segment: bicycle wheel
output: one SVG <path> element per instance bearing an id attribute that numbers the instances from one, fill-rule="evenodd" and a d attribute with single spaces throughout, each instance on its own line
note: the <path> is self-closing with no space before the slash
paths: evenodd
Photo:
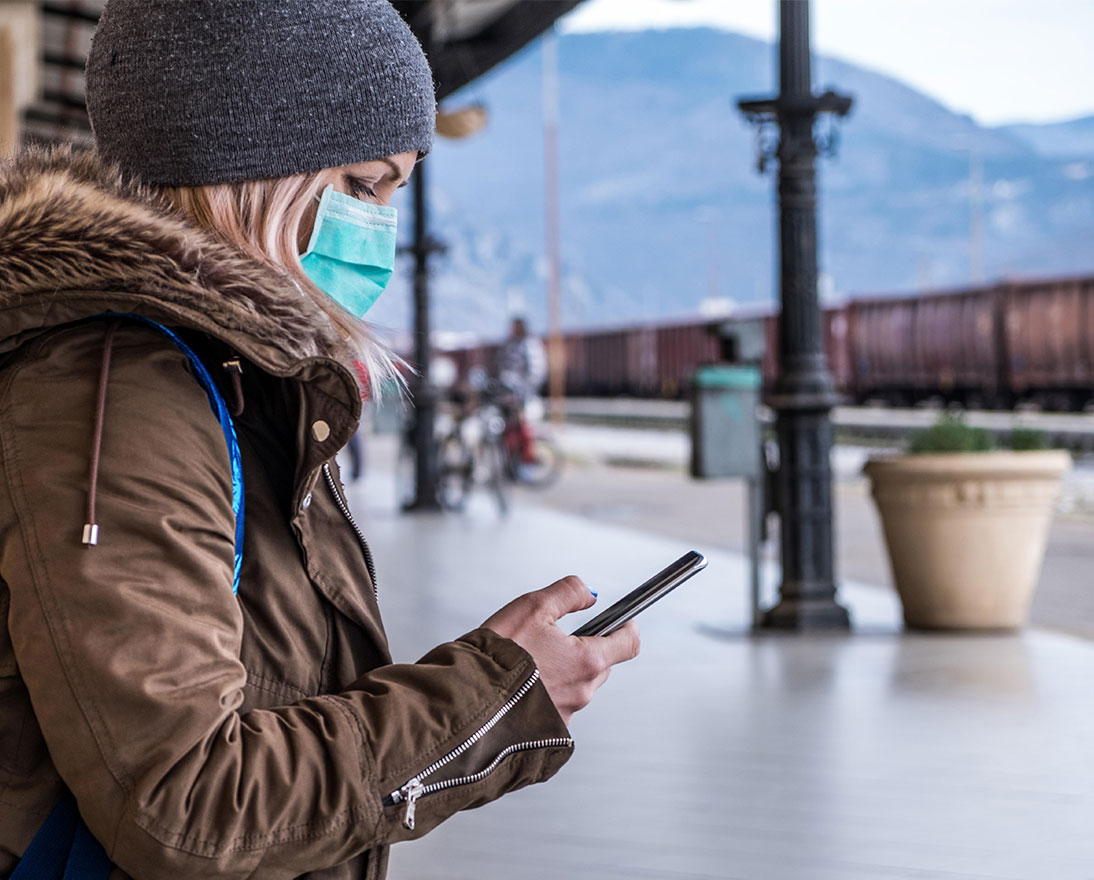
<path id="1" fill-rule="evenodd" d="M 482 484 L 488 488 L 494 496 L 501 515 L 507 514 L 509 509 L 509 493 L 508 482 L 505 472 L 505 465 L 506 455 L 500 435 L 489 435 L 483 438 L 479 446 L 479 470 Z"/>
<path id="2" fill-rule="evenodd" d="M 560 475 L 563 459 L 561 450 L 554 440 L 545 436 L 537 436 L 533 438 L 532 449 L 533 461 L 521 461 L 517 463 L 517 477 L 521 483 L 536 488 L 543 488 L 552 484 Z"/>
<path id="3" fill-rule="evenodd" d="M 439 449 L 438 498 L 444 510 L 463 511 L 472 485 L 472 473 L 473 467 L 470 451 L 456 432 L 444 438 Z"/>

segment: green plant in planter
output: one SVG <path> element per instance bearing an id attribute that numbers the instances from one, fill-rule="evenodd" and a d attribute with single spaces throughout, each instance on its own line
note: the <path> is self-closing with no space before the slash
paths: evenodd
<path id="1" fill-rule="evenodd" d="M 1012 431 L 1010 438 L 1010 448 L 1015 451 L 1042 451 L 1050 448 L 1048 436 L 1045 432 L 1031 428 L 1017 428 Z"/>
<path id="2" fill-rule="evenodd" d="M 969 453 L 994 451 L 999 447 L 993 435 L 987 429 L 970 426 L 957 416 L 946 415 L 928 429 L 913 436 L 908 444 L 908 452 L 914 454 Z M 1019 427 L 1011 432 L 1008 448 L 1014 451 L 1042 451 L 1050 448 L 1047 435 L 1041 430 Z"/>
<path id="3" fill-rule="evenodd" d="M 1025 428 L 1012 431 L 1002 442 L 1011 449 L 998 449 L 996 439 L 986 430 L 969 426 L 960 417 L 946 415 L 930 428 L 912 437 L 907 454 L 875 458 L 866 464 L 872 495 L 880 512 L 895 583 L 908 626 L 953 629 L 1012 629 L 1024 625 L 1038 577 L 1059 482 L 1071 463 L 1068 452 L 1048 450 L 1045 433 Z"/>
<path id="4" fill-rule="evenodd" d="M 991 451 L 998 448 L 994 438 L 986 429 L 969 426 L 958 416 L 946 415 L 928 429 L 913 436 L 909 442 L 908 451 L 913 454 L 966 453 Z"/>

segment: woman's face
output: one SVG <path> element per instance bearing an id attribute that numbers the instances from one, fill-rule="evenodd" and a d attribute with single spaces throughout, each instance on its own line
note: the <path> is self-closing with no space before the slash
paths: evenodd
<path id="1" fill-rule="evenodd" d="M 330 184 L 337 191 L 371 204 L 388 205 L 396 190 L 407 183 L 418 157 L 417 151 L 408 151 L 383 158 L 330 169 L 321 178 L 320 192 Z M 313 201 L 303 218 L 298 237 L 299 248 L 302 252 L 310 239 L 319 202 Z"/>

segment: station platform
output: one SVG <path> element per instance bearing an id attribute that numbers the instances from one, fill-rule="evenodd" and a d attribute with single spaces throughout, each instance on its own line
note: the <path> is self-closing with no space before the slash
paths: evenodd
<path id="1" fill-rule="evenodd" d="M 958 410 L 957 414 L 970 425 L 988 431 L 1004 444 L 1016 428 L 1037 429 L 1054 445 L 1087 455 L 1094 451 L 1094 413 L 1046 412 L 1027 410 L 998 411 Z M 684 430 L 688 427 L 691 407 L 689 401 L 639 398 L 567 398 L 564 403 L 567 420 L 573 423 Z M 868 439 L 872 442 L 904 442 L 911 433 L 926 430 L 945 412 L 937 406 L 910 408 L 863 405 L 859 406 L 836 406 L 831 413 L 832 425 L 838 435 L 846 439 Z M 774 414 L 764 406 L 760 411 L 764 421 L 771 422 Z"/>
<path id="2" fill-rule="evenodd" d="M 711 560 L 707 570 L 642 616 L 642 656 L 616 669 L 591 706 L 574 717 L 575 755 L 553 780 L 453 818 L 423 839 L 393 849 L 390 880 L 676 880 L 841 880 L 905 878 L 1006 878 L 1010 880 L 1091 880 L 1094 876 L 1094 642 L 1037 628 L 1013 635 L 939 635 L 902 632 L 895 596 L 866 584 L 844 583 L 840 591 L 856 625 L 852 634 L 749 634 L 746 560 L 736 552 L 697 545 Z M 384 466 L 383 438 L 370 446 L 370 472 L 348 494 L 377 559 L 381 605 L 397 661 L 413 660 L 434 645 L 473 628 L 511 597 L 572 573 L 585 578 L 606 606 L 689 548 L 693 542 L 548 509 L 524 494 L 505 519 L 484 495 L 463 514 L 405 515 L 396 511 L 394 479 Z"/>

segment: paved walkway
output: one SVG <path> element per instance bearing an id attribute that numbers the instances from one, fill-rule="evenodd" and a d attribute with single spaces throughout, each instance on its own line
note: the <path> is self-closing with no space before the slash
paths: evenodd
<path id="1" fill-rule="evenodd" d="M 709 569 L 643 616 L 643 655 L 615 672 L 592 706 L 575 717 L 576 754 L 555 779 L 449 821 L 423 840 L 394 848 L 391 880 L 591 880 L 595 878 L 720 878 L 834 880 L 906 878 L 981 878 L 1091 880 L 1094 876 L 1094 643 L 1037 629 L 1017 636 L 956 637 L 900 634 L 896 604 L 887 592 L 850 583 L 843 590 L 857 625 L 855 635 L 746 636 L 745 565 L 740 555 L 697 544 L 712 558 Z M 693 544 L 523 503 L 505 520 L 481 497 L 465 515 L 411 517 L 395 513 L 393 480 L 381 470 L 383 438 L 372 447 L 372 473 L 350 495 L 377 557 L 382 605 L 397 659 L 411 660 L 437 642 L 471 629 L 508 598 L 568 573 L 581 574 L 608 603 Z"/>

